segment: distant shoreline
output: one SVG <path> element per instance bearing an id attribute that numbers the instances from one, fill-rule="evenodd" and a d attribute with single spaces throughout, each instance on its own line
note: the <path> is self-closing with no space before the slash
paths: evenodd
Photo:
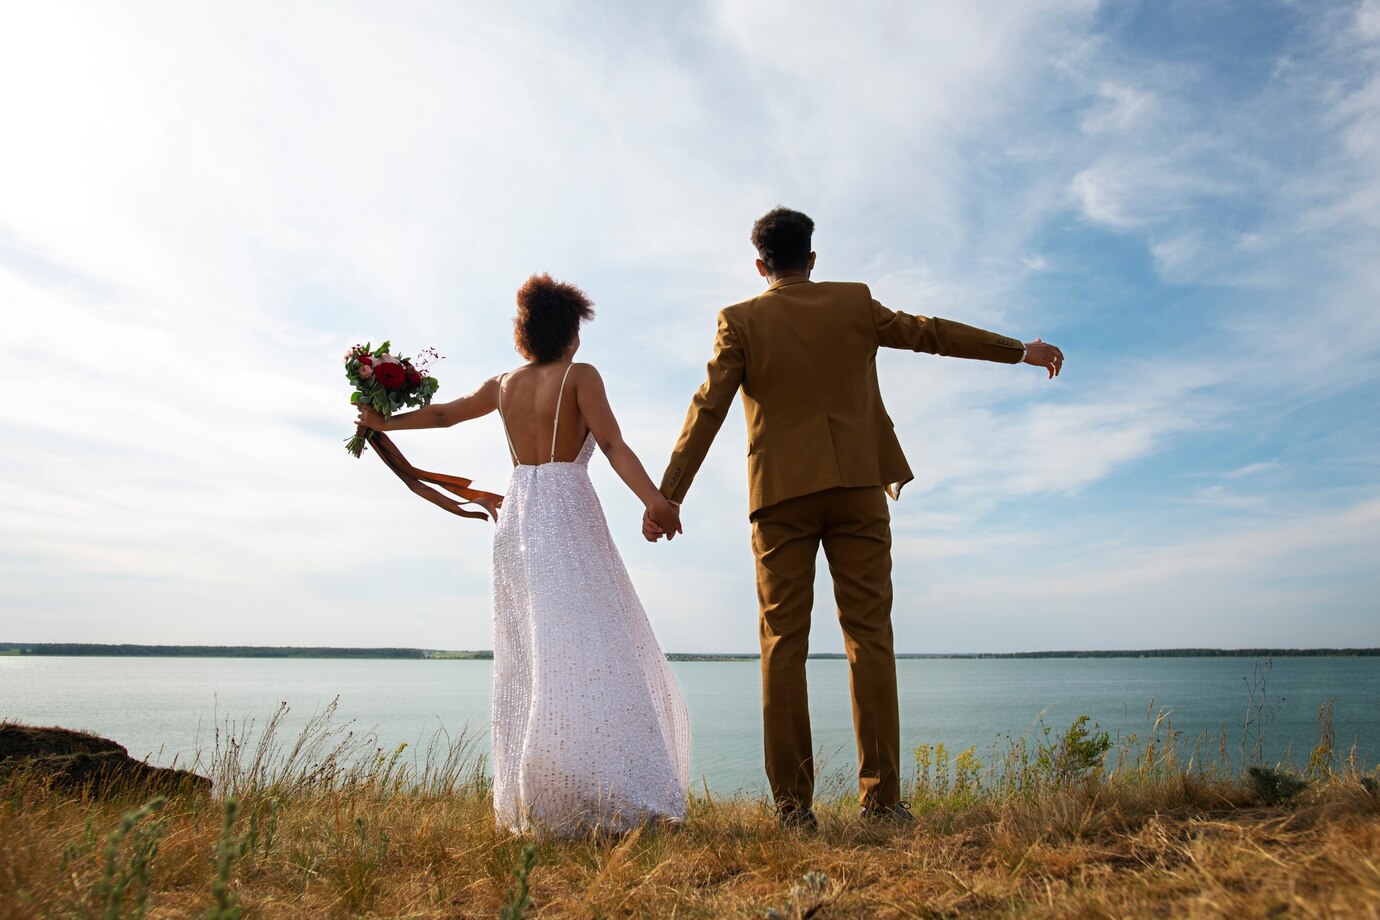
<path id="1" fill-rule="evenodd" d="M 0 643 L 0 656 L 236 658 L 303 659 L 476 660 L 492 660 L 492 650 L 443 650 L 408 648 L 283 647 L 257 646 L 201 646 L 76 643 Z M 1251 648 L 1233 649 L 1185 648 L 1180 649 L 1114 650 L 1069 650 L 992 653 L 897 653 L 896 659 L 1037 659 L 1110 658 L 1207 658 L 1380 657 L 1380 648 Z M 666 655 L 670 661 L 693 662 L 756 661 L 761 657 L 756 653 L 672 653 Z M 820 660 L 840 660 L 846 657 L 840 653 L 814 653 L 809 658 Z"/>

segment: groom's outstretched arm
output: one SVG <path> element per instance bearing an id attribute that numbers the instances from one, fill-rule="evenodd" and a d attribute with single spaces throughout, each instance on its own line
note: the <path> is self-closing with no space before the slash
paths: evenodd
<path id="1" fill-rule="evenodd" d="M 1012 364 L 1020 363 L 1025 355 L 1025 346 L 1017 340 L 992 332 L 941 318 L 920 316 L 893 311 L 873 299 L 872 305 L 879 346 L 964 358 L 984 360 Z"/>
<path id="2" fill-rule="evenodd" d="M 708 364 L 706 381 L 694 395 L 680 435 L 660 485 L 661 493 L 673 502 L 682 502 L 720 427 L 743 379 L 744 369 L 743 349 L 737 331 L 722 310 L 718 315 L 718 326 L 713 356 Z"/>

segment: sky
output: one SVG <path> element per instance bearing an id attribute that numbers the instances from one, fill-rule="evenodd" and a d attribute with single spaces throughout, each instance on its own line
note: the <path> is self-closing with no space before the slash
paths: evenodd
<path id="1" fill-rule="evenodd" d="M 420 502 L 376 460 L 344 453 L 353 422 L 340 356 L 353 343 L 391 339 L 405 355 L 436 346 L 442 399 L 521 363 L 512 346 L 513 292 L 532 271 L 581 285 L 596 303 L 579 357 L 598 366 L 629 442 L 658 481 L 712 346 L 716 310 L 761 291 L 748 236 L 753 219 L 781 203 L 815 218 L 816 279 L 865 281 L 885 305 L 1060 345 L 1065 373 L 888 351 L 878 357 L 884 397 L 917 477 L 893 507 L 897 651 L 947 653 L 1075 649 L 1380 646 L 1380 2 L 988 2 L 300 3 L 47 3 L 0 9 L 0 468 L 0 641 L 490 648 L 492 528 Z M 599 456 L 591 466 L 613 533 L 666 651 L 743 652 L 757 648 L 742 410 L 734 408 L 688 497 L 682 539 L 650 546 L 639 539 L 640 507 Z M 501 430 L 495 418 L 394 437 L 413 462 L 502 492 L 510 472 Z M 840 651 L 841 639 L 821 558 L 811 650 Z"/>

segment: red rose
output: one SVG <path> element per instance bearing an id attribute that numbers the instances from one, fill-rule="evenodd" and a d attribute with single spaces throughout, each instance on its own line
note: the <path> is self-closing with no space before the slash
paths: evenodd
<path id="1" fill-rule="evenodd" d="M 358 357 L 359 363 L 365 366 L 373 366 L 373 360 L 370 355 L 365 354 Z"/>
<path id="2" fill-rule="evenodd" d="M 374 367 L 375 379 L 389 389 L 396 389 L 404 383 L 405 373 L 400 365 L 389 362 L 383 362 Z"/>
<path id="3" fill-rule="evenodd" d="M 420 385 L 422 381 L 422 375 L 414 369 L 409 369 L 405 371 L 405 376 L 407 384 L 414 387 Z"/>

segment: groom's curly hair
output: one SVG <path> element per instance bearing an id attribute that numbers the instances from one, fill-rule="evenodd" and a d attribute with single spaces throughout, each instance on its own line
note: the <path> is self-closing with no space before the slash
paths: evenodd
<path id="1" fill-rule="evenodd" d="M 554 280 L 548 273 L 531 275 L 518 290 L 516 300 L 518 309 L 514 322 L 517 349 L 530 360 L 542 363 L 558 360 L 576 337 L 581 321 L 593 319 L 592 301 L 575 285 Z"/>
<path id="2" fill-rule="evenodd" d="M 792 271 L 804 272 L 808 266 L 814 222 L 805 213 L 778 206 L 764 215 L 755 222 L 752 229 L 751 240 L 769 273 L 779 276 Z"/>

